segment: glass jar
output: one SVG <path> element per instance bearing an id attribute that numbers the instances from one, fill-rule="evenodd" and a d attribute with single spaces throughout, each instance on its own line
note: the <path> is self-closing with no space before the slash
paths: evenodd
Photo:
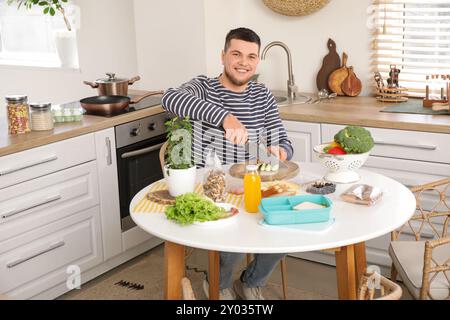
<path id="1" fill-rule="evenodd" d="M 33 131 L 41 131 L 52 130 L 54 126 L 53 123 L 53 118 L 51 110 L 51 103 L 30 103 L 31 115 L 31 125 Z"/>
<path id="2" fill-rule="evenodd" d="M 249 213 L 256 213 L 259 211 L 258 207 L 261 201 L 261 179 L 258 173 L 258 165 L 247 165 L 246 169 L 246 173 L 244 177 L 244 202 L 245 210 Z"/>
<path id="3" fill-rule="evenodd" d="M 27 102 L 27 96 L 23 95 L 11 95 L 5 97 L 7 105 L 8 128 L 9 134 L 22 134 L 30 132 L 29 117 L 29 108 Z"/>

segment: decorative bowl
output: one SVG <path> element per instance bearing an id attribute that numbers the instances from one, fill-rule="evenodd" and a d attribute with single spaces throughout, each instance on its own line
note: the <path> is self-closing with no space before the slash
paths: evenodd
<path id="1" fill-rule="evenodd" d="M 317 145 L 313 150 L 315 155 L 319 162 L 327 168 L 328 172 L 324 178 L 325 180 L 336 183 L 352 183 L 356 182 L 360 180 L 359 174 L 355 171 L 364 165 L 370 154 L 370 151 L 365 153 L 357 154 L 350 154 L 340 155 L 328 154 L 323 151 L 324 148 L 328 146 L 328 144 Z"/>

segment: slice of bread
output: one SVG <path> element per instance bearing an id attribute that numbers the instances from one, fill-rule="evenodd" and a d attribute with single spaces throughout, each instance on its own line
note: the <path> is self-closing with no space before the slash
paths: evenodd
<path id="1" fill-rule="evenodd" d="M 306 210 L 317 209 L 321 209 L 326 208 L 325 206 L 315 203 L 306 201 L 299 204 L 292 209 L 297 210 Z"/>

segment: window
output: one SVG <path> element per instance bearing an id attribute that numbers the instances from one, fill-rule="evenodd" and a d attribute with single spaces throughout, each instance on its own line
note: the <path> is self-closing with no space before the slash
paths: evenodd
<path id="1" fill-rule="evenodd" d="M 384 79 L 388 78 L 391 63 L 401 70 L 399 81 L 401 86 L 409 88 L 412 96 L 424 96 L 427 75 L 450 75 L 450 0 L 374 0 L 375 16 L 375 26 L 373 35 L 373 48 L 374 52 L 372 63 L 375 71 L 379 71 Z"/>
<path id="2" fill-rule="evenodd" d="M 76 41 L 76 30 L 79 23 L 79 8 L 71 4 L 66 7 L 66 13 L 73 28 L 73 32 L 68 32 L 64 20 L 58 13 L 54 16 L 44 15 L 41 8 L 37 8 L 27 9 L 23 7 L 18 10 L 15 4 L 7 5 L 5 0 L 0 0 L 0 65 L 51 67 L 61 67 L 78 68 L 78 61 Z"/>

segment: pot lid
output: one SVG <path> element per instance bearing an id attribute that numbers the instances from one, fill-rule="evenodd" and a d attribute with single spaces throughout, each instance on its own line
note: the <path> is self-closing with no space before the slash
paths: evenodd
<path id="1" fill-rule="evenodd" d="M 99 79 L 96 80 L 96 83 L 117 83 L 128 82 L 129 80 L 130 79 L 120 78 L 116 78 L 116 74 L 114 73 L 106 73 L 107 78 Z"/>
<path id="2" fill-rule="evenodd" d="M 27 101 L 27 96 L 25 95 L 8 95 L 4 97 L 7 102 L 22 102 Z"/>

